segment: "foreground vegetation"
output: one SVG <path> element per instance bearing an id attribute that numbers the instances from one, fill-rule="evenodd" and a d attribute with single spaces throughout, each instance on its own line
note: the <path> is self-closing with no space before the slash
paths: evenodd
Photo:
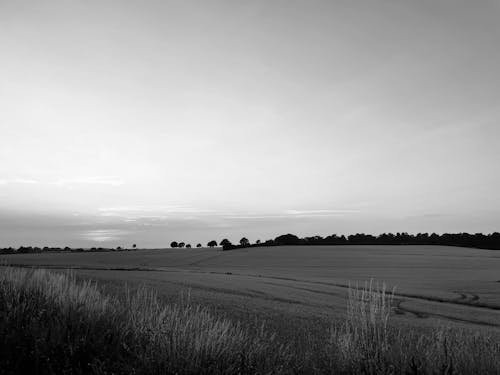
<path id="1" fill-rule="evenodd" d="M 24 270 L 4 266 L 0 271 L 0 372 L 8 374 L 27 373 L 44 374 L 61 373 L 84 374 L 277 374 L 305 373 L 416 374 L 500 374 L 500 336 L 494 332 L 488 334 L 454 328 L 444 328 L 437 331 L 423 331 L 390 325 L 392 294 L 386 292 L 384 287 L 370 284 L 350 289 L 345 321 L 332 327 L 323 337 L 316 337 L 306 346 L 284 340 L 262 328 L 256 329 L 216 316 L 208 310 L 181 300 L 176 304 L 163 304 L 152 290 L 141 288 L 133 293 L 128 291 L 120 297 L 103 293 L 95 283 L 78 281 L 71 276 L 39 270 Z"/>

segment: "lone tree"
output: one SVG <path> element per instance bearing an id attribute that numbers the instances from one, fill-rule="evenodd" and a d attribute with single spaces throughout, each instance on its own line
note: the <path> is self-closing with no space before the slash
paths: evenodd
<path id="1" fill-rule="evenodd" d="M 179 248 L 184 248 L 185 244 L 184 242 L 180 242 L 178 245 Z"/>
<path id="2" fill-rule="evenodd" d="M 249 246 L 250 244 L 249 240 L 245 237 L 243 237 L 240 241 L 240 245 L 243 246 Z"/>
<path id="3" fill-rule="evenodd" d="M 136 243 L 135 245 L 134 243 L 132 247 L 134 248 L 132 249 L 134 249 L 138 248 L 137 247 Z"/>
<path id="4" fill-rule="evenodd" d="M 220 243 L 220 245 L 224 247 L 231 246 L 232 244 L 229 240 L 225 238 L 226 239 L 223 239 Z"/>
<path id="5" fill-rule="evenodd" d="M 195 246 L 198 248 L 202 247 L 201 243 L 199 243 Z"/>
<path id="6" fill-rule="evenodd" d="M 187 244 L 186 247 L 187 248 L 191 248 L 191 244 Z"/>
<path id="7" fill-rule="evenodd" d="M 209 242 L 208 241 L 207 246 L 211 248 L 217 246 L 217 242 L 214 240 L 213 240 Z"/>
<path id="8" fill-rule="evenodd" d="M 172 247 L 170 248 L 177 248 L 179 246 L 177 242 L 176 241 L 172 241 L 174 242 L 171 242 L 170 246 Z"/>

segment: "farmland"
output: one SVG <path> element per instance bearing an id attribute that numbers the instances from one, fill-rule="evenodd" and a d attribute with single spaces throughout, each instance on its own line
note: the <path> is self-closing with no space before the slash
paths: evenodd
<path id="1" fill-rule="evenodd" d="M 125 283 L 131 287 L 144 284 L 157 290 L 160 296 L 167 300 L 175 300 L 188 294 L 192 301 L 208 306 L 220 313 L 239 320 L 265 321 L 269 324 L 287 332 L 286 322 L 302 321 L 307 326 L 320 327 L 342 318 L 345 314 L 347 292 L 345 287 L 372 279 L 387 283 L 388 289 L 395 288 L 394 321 L 415 326 L 457 325 L 485 329 L 500 329 L 500 251 L 451 247 L 429 246 L 284 246 L 280 247 L 245 249 L 223 252 L 218 249 L 170 249 L 140 250 L 127 252 L 18 254 L 1 256 L 0 263 L 22 266 L 32 266 L 62 270 L 71 269 L 76 276 L 95 280 L 109 290 L 121 292 Z"/>

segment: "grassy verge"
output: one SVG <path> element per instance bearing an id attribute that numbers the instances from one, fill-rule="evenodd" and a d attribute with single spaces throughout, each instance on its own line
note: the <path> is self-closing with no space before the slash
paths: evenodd
<path id="1" fill-rule="evenodd" d="M 88 282 L 80 283 L 65 275 L 52 273 L 42 270 L 29 271 L 9 268 L 1 270 L 0 283 L 0 367 L 4 373 L 33 373 L 44 374 L 61 373 L 84 374 L 175 374 L 214 373 L 227 374 L 264 372 L 287 362 L 288 351 L 263 331 L 250 333 L 240 326 L 213 316 L 207 310 L 187 304 L 165 305 L 161 304 L 153 291 L 142 289 L 121 299 L 101 294 L 96 285 Z"/>
<path id="2" fill-rule="evenodd" d="M 71 277 L 42 270 L 30 270 L 2 267 L 0 271 L 0 372 L 4 374 L 225 374 L 332 374 L 500 374 L 500 343 L 498 333 L 482 334 L 470 330 L 446 329 L 424 332 L 390 325 L 392 295 L 385 292 L 385 288 L 368 284 L 364 288 L 350 288 L 346 320 L 323 335 L 301 338 L 302 343 L 282 340 L 262 327 L 255 329 L 218 316 L 208 310 L 185 301 L 166 304 L 161 302 L 152 290 L 142 288 L 119 297 L 102 293 L 95 283 L 77 281 Z"/>

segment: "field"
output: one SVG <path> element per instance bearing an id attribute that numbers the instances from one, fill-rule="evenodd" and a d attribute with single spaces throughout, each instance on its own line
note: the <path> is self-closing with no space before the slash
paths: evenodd
<path id="1" fill-rule="evenodd" d="M 4 255 L 0 259 L 0 364 L 7 373 L 164 374 L 423 374 L 500 374 L 500 252 L 450 247 L 398 246 L 296 246 L 243 249 L 223 252 L 218 249 L 166 249 L 92 253 L 71 252 Z"/>
<path id="2" fill-rule="evenodd" d="M 96 280 L 111 291 L 121 291 L 125 283 L 134 288 L 143 284 L 155 288 L 164 300 L 175 300 L 186 294 L 193 301 L 210 307 L 219 313 L 241 321 L 261 321 L 283 332 L 294 331 L 298 321 L 305 330 L 320 329 L 344 317 L 348 285 L 360 284 L 371 279 L 387 283 L 388 289 L 395 288 L 394 322 L 425 327 L 449 325 L 471 326 L 480 329 L 500 329 L 500 251 L 434 246 L 289 246 L 291 247 L 253 248 L 223 252 L 218 249 L 173 249 L 141 250 L 126 252 L 21 254 L 0 256 L 0 262 L 6 264 L 41 267 L 62 270 L 71 269 L 76 276 Z"/>

